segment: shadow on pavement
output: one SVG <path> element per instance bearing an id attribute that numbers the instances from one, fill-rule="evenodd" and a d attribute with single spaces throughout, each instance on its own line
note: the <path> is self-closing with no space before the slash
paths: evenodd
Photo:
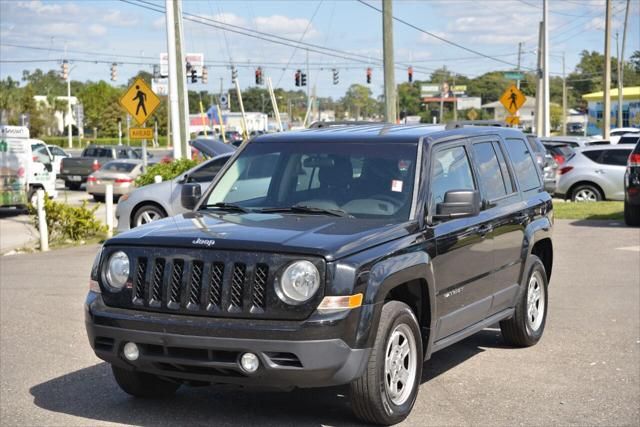
<path id="1" fill-rule="evenodd" d="M 101 363 L 53 379 L 34 386 L 30 390 L 36 405 L 46 410 L 72 415 L 91 420 L 146 426 L 175 424 L 206 425 L 266 425 L 281 426 L 285 425 L 306 426 L 335 425 L 339 426 L 358 425 L 350 409 L 347 386 L 313 389 L 299 389 L 289 392 L 242 390 L 217 386 L 203 388 L 181 387 L 173 398 L 161 400 L 146 400 L 132 398 L 119 389 L 112 376 L 108 363 Z M 453 346 L 434 354 L 424 365 L 422 383 L 435 378 L 482 351 L 484 347 L 504 347 L 499 330 L 487 329 Z"/>
<path id="2" fill-rule="evenodd" d="M 590 219 L 576 220 L 569 223 L 573 226 L 585 227 L 606 228 L 623 228 L 627 227 L 622 220 L 603 219 L 595 218 Z"/>
<path id="3" fill-rule="evenodd" d="M 0 219 L 10 219 L 17 216 L 23 215 L 28 213 L 27 209 L 11 208 L 0 208 Z"/>

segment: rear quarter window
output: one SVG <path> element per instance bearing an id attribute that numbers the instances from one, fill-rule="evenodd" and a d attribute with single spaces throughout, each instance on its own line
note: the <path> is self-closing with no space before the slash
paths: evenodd
<path id="1" fill-rule="evenodd" d="M 583 151 L 582 154 L 591 160 L 597 163 L 602 163 L 601 160 L 602 154 L 604 150 L 591 150 L 589 151 Z"/>
<path id="2" fill-rule="evenodd" d="M 627 166 L 627 161 L 630 155 L 632 150 L 630 149 L 628 150 L 605 150 L 602 157 L 602 163 L 607 165 L 622 166 Z"/>
<path id="3" fill-rule="evenodd" d="M 531 152 L 523 139 L 518 139 L 510 138 L 506 140 L 506 147 L 508 155 L 511 160 L 516 177 L 522 191 L 528 191 L 540 187 L 540 180 L 535 162 Z"/>

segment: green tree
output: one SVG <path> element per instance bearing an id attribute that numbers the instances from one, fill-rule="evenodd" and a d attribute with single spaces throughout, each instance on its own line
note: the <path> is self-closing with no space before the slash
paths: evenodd
<path id="1" fill-rule="evenodd" d="M 420 88 L 420 83 L 416 82 L 410 83 L 407 82 L 399 84 L 397 88 L 399 108 L 401 112 L 405 112 L 408 115 L 418 115 L 421 109 Z"/>
<path id="2" fill-rule="evenodd" d="M 372 98 L 372 92 L 368 87 L 360 84 L 352 84 L 348 89 L 345 95 L 341 100 L 349 114 L 350 117 L 358 119 L 363 118 L 371 118 L 378 108 L 378 102 Z"/>
<path id="3" fill-rule="evenodd" d="M 484 104 L 497 101 L 511 83 L 511 81 L 504 77 L 504 72 L 500 71 L 492 71 L 470 80 L 467 86 L 467 94 L 472 97 L 481 97 L 483 105 Z"/>
<path id="4" fill-rule="evenodd" d="M 88 82 L 78 96 L 84 108 L 84 125 L 89 128 L 98 128 L 101 136 L 117 136 L 117 117 L 124 118 L 125 114 L 119 105 L 119 99 L 123 89 L 116 88 L 103 81 L 96 82 Z"/>

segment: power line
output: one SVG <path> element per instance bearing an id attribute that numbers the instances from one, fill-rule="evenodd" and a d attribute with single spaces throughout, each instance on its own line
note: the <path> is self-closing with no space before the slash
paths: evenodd
<path id="1" fill-rule="evenodd" d="M 517 67 L 516 63 L 509 62 L 486 54 L 467 47 L 455 42 L 449 40 L 435 34 L 427 31 L 393 15 L 393 19 L 407 26 L 437 39 L 441 41 L 464 50 L 479 56 L 498 62 L 508 65 L 512 66 Z M 366 6 L 381 13 L 382 13 L 382 10 L 365 2 L 364 0 L 356 0 Z M 530 67 L 526 67 L 530 69 Z"/>
<path id="2" fill-rule="evenodd" d="M 589 14 L 589 12 L 585 13 L 587 14 L 579 15 L 574 14 L 558 11 L 553 11 L 549 10 L 549 13 L 553 14 L 578 18 L 583 17 Z M 524 0 L 517 0 L 521 3 L 534 8 L 538 9 L 542 9 L 542 6 L 530 3 Z"/>

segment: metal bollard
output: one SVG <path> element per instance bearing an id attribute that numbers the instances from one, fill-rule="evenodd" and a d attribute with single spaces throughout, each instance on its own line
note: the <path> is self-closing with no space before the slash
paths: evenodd
<path id="1" fill-rule="evenodd" d="M 46 221 L 46 213 L 44 207 L 44 200 L 45 194 L 44 190 L 40 189 L 37 192 L 37 205 L 38 225 L 40 236 L 40 251 L 49 251 L 48 236 L 48 229 Z"/>
<path id="2" fill-rule="evenodd" d="M 113 184 L 107 184 L 105 193 L 106 213 L 106 217 L 107 233 L 108 237 L 113 237 Z"/>
<path id="3" fill-rule="evenodd" d="M 154 178 L 154 182 L 157 183 L 161 183 L 163 180 L 162 176 L 159 175 L 155 175 Z"/>

